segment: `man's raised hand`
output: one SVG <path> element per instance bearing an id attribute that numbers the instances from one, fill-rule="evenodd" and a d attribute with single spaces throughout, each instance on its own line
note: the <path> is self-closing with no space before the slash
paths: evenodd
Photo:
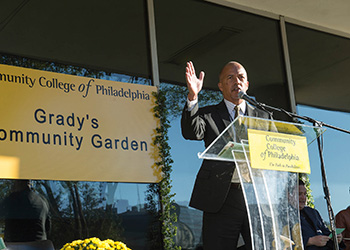
<path id="1" fill-rule="evenodd" d="M 202 70 L 200 73 L 199 78 L 197 78 L 193 64 L 190 60 L 188 63 L 187 61 L 186 74 L 186 78 L 187 86 L 189 91 L 188 98 L 191 101 L 197 99 L 198 95 L 198 94 L 201 90 L 203 85 L 203 81 L 205 74 Z"/>

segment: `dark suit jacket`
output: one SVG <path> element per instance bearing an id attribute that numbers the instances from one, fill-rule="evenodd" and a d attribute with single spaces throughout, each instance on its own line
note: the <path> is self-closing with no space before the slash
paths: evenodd
<path id="1" fill-rule="evenodd" d="M 207 212 L 218 212 L 222 206 L 228 193 L 230 186 L 235 164 L 231 162 L 208 160 L 203 160 L 203 162 L 197 176 L 190 203 L 190 206 Z M 213 140 L 230 124 L 230 116 L 223 100 L 220 104 L 198 108 L 198 104 L 190 111 L 187 110 L 187 104 L 184 108 L 181 121 L 182 134 L 185 139 L 196 140 L 204 140 L 205 147 L 208 147 Z M 269 118 L 269 114 L 261 110 L 248 105 L 247 106 L 246 115 L 253 117 Z"/>
<path id="2" fill-rule="evenodd" d="M 328 236 L 331 232 L 330 231 L 325 224 L 318 211 L 312 208 L 308 207 L 304 207 L 304 208 L 301 212 L 301 225 L 302 233 L 304 248 L 306 250 L 324 250 L 333 249 L 333 241 L 329 240 L 326 246 L 322 247 L 312 246 L 307 246 L 306 248 L 307 241 L 308 243 L 309 238 L 318 235 L 324 235 Z M 339 249 L 343 249 L 345 245 L 341 242 L 340 246 L 339 244 Z M 305 213 L 305 215 L 302 214 Z"/>
<path id="3" fill-rule="evenodd" d="M 326 247 L 324 248 L 313 246 L 306 247 L 307 241 L 308 243 L 309 238 L 318 235 L 328 235 L 330 234 L 330 230 L 326 227 L 320 215 L 317 210 L 314 209 L 309 207 L 304 207 L 304 208 L 301 212 L 301 223 L 303 240 L 304 248 L 309 250 L 314 249 L 327 249 Z M 302 215 L 302 213 L 305 213 L 305 216 Z"/>
<path id="4" fill-rule="evenodd" d="M 0 205 L 0 211 L 1 215 L 5 220 L 5 231 L 4 239 L 8 242 L 24 242 L 31 241 L 46 240 L 48 231 L 50 230 L 51 224 L 49 213 L 49 205 L 45 198 L 29 188 L 28 189 L 12 193 L 7 197 L 3 201 Z"/>

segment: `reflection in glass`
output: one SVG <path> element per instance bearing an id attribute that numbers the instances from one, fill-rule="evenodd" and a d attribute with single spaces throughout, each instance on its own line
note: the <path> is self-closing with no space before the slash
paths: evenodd
<path id="1" fill-rule="evenodd" d="M 66 243 L 78 239 L 83 239 L 93 237 L 97 237 L 101 239 L 111 239 L 125 242 L 127 246 L 133 249 L 157 249 L 152 247 L 153 241 L 158 241 L 159 231 L 158 219 L 154 216 L 154 212 L 146 201 L 146 197 L 148 190 L 148 184 L 93 182 L 48 181 L 40 180 L 33 182 L 32 189 L 38 194 L 48 201 L 50 209 L 51 221 L 51 229 L 48 235 L 48 239 L 52 241 L 56 249 L 61 247 Z M 3 202 L 5 198 L 10 194 L 13 180 L 0 180 L 0 202 Z M 0 226 L 2 237 L 6 230 L 4 223 L 5 218 L 1 218 Z M 158 235 L 154 234 L 155 230 Z M 156 199 L 155 203 L 159 203 Z"/>

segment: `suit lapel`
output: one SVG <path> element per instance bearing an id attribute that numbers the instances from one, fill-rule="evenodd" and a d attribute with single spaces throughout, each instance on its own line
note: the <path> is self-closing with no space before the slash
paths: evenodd
<path id="1" fill-rule="evenodd" d="M 252 117 L 256 117 L 257 115 L 257 113 L 254 107 L 247 103 L 247 106 L 246 115 Z"/>
<path id="2" fill-rule="evenodd" d="M 224 101 L 221 102 L 217 105 L 218 113 L 220 117 L 224 124 L 224 128 L 226 128 L 231 122 L 231 120 L 229 112 L 228 112 L 226 104 L 225 104 Z"/>

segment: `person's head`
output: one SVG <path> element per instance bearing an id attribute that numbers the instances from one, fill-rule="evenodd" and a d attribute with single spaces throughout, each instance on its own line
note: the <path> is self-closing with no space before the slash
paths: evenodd
<path id="1" fill-rule="evenodd" d="M 27 179 L 17 179 L 19 180 L 14 180 L 13 184 L 12 189 L 13 192 L 17 192 L 25 190 L 30 189 L 31 185 L 31 181 Z"/>
<path id="2" fill-rule="evenodd" d="M 305 207 L 307 200 L 307 192 L 304 181 L 300 180 L 299 181 L 299 210 L 301 210 Z"/>
<path id="3" fill-rule="evenodd" d="M 238 97 L 238 93 L 241 91 L 247 92 L 249 84 L 246 71 L 243 66 L 239 62 L 231 61 L 225 65 L 220 73 L 218 86 L 222 93 L 224 98 L 229 101 L 235 104 L 240 104 L 243 100 Z"/>

